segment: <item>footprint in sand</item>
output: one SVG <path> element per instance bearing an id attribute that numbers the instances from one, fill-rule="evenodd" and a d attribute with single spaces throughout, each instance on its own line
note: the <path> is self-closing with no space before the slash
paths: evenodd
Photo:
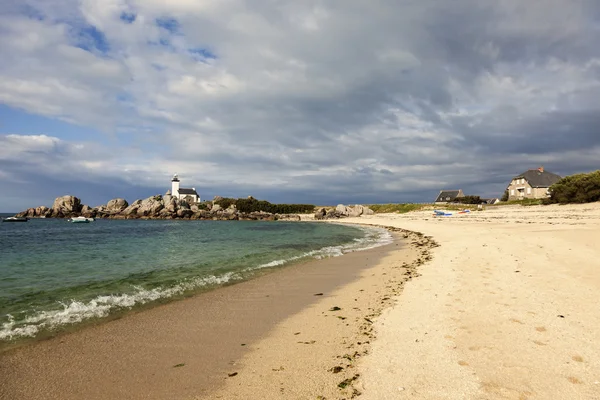
<path id="1" fill-rule="evenodd" d="M 541 326 L 540 327 L 536 327 L 535 330 L 539 332 L 543 332 L 547 331 L 545 327 Z"/>
<path id="2" fill-rule="evenodd" d="M 533 339 L 533 343 L 534 343 L 539 346 L 546 346 L 547 344 L 540 341 L 534 340 Z"/>
<path id="3" fill-rule="evenodd" d="M 567 380 L 573 384 L 581 384 L 582 382 L 582 381 L 575 377 L 568 377 Z"/>
<path id="4" fill-rule="evenodd" d="M 517 319 L 513 318 L 511 318 L 510 321 L 516 323 L 520 324 L 524 324 L 523 322 Z"/>
<path id="5" fill-rule="evenodd" d="M 466 366 L 470 365 L 466 362 L 461 360 L 457 362 L 459 363 L 458 364 L 462 366 Z"/>
<path id="6" fill-rule="evenodd" d="M 578 355 L 574 355 L 571 359 L 577 362 L 582 362 L 584 361 L 582 357 Z"/>

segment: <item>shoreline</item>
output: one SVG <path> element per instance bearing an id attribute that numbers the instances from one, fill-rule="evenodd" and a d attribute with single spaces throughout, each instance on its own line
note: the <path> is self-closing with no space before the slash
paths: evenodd
<path id="1" fill-rule="evenodd" d="M 14 307 L 7 312 L 18 317 L 15 324 L 5 318 L 0 325 L 0 353 L 10 349 L 49 339 L 87 327 L 100 324 L 173 301 L 184 299 L 198 294 L 252 279 L 270 273 L 279 268 L 286 268 L 297 263 L 304 263 L 332 256 L 338 256 L 348 252 L 360 251 L 389 243 L 391 237 L 387 231 L 357 225 L 348 231 L 352 237 L 363 235 L 352 240 L 348 237 L 345 242 L 332 243 L 327 240 L 313 240 L 311 246 L 303 246 L 303 250 L 296 250 L 292 253 L 281 253 L 276 245 L 271 253 L 267 245 L 264 257 L 257 259 L 248 258 L 228 269 L 228 263 L 216 264 L 216 272 L 206 272 L 202 269 L 194 276 L 187 275 L 182 279 L 177 278 L 162 286 L 135 288 L 136 282 L 129 282 L 136 290 L 112 293 L 109 287 L 103 292 L 81 300 L 76 292 L 71 299 L 67 293 L 63 298 L 61 306 L 57 304 L 26 313 L 29 323 Z M 303 229 L 294 222 L 283 222 L 284 226 Z M 199 262 L 204 259 L 202 255 L 193 254 Z M 228 230 L 237 227 L 222 228 Z M 298 239 L 291 238 L 291 243 Z M 198 252 L 192 248 L 192 252 Z"/>
<path id="2" fill-rule="evenodd" d="M 96 398 L 116 397 L 141 398 L 194 398 L 217 389 L 232 372 L 232 362 L 255 350 L 252 344 L 269 335 L 269 331 L 283 320 L 321 302 L 330 300 L 329 293 L 357 280 L 359 275 L 377 259 L 383 257 L 397 246 L 397 240 L 392 244 L 368 250 L 349 253 L 342 256 L 289 266 L 252 280 L 224 287 L 107 322 L 19 348 L 8 350 L 0 355 L 0 398 Z M 299 333 L 295 339 L 303 338 Z"/>

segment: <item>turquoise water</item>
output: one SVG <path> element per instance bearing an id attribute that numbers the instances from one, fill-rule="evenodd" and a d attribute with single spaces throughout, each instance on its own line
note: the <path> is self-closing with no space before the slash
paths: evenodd
<path id="1" fill-rule="evenodd" d="M 92 320 L 96 320 L 146 304 L 152 304 L 248 279 L 267 270 L 307 259 L 329 257 L 387 243 L 392 239 L 386 231 L 331 224 L 286 222 L 97 220 L 88 224 L 72 224 L 65 220 L 47 219 L 33 219 L 25 223 L 0 223 L 0 343 L 26 337 L 34 337 Z"/>

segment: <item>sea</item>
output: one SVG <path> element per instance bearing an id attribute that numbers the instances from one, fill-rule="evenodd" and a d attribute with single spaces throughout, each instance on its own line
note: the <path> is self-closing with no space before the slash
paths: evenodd
<path id="1" fill-rule="evenodd" d="M 47 337 L 91 323 L 99 323 L 137 310 L 250 279 L 288 265 L 322 258 L 339 256 L 347 252 L 358 251 L 391 243 L 391 235 L 384 229 L 337 224 L 306 222 L 136 220 L 98 220 L 85 224 L 75 224 L 63 219 L 32 219 L 27 222 L 0 223 L 0 345 Z"/>

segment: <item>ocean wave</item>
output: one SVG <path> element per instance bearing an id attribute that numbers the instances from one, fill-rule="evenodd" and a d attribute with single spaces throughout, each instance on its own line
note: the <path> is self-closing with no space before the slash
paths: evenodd
<path id="1" fill-rule="evenodd" d="M 10 340 L 22 337 L 33 337 L 43 330 L 82 322 L 89 319 L 106 317 L 111 312 L 121 309 L 130 309 L 137 305 L 142 305 L 154 301 L 179 295 L 191 290 L 207 286 L 220 285 L 233 281 L 242 279 L 241 275 L 231 272 L 221 275 L 190 279 L 168 288 L 145 289 L 134 285 L 134 292 L 130 294 L 106 295 L 99 296 L 87 302 L 72 300 L 68 303 L 60 302 L 61 308 L 55 310 L 41 311 L 27 317 L 21 322 L 17 322 L 11 314 L 7 315 L 8 321 L 4 322 L 0 330 L 0 340 Z"/>
<path id="2" fill-rule="evenodd" d="M 320 259 L 340 256 L 347 253 L 366 250 L 386 245 L 393 242 L 393 238 L 390 232 L 384 228 L 356 226 L 357 228 L 363 230 L 366 235 L 362 238 L 356 238 L 351 242 L 346 244 L 335 246 L 328 246 L 315 250 L 310 251 L 298 256 L 291 257 L 286 259 L 275 260 L 268 263 L 262 264 L 256 267 L 248 268 L 245 271 L 279 266 L 299 260 L 311 258 Z"/>

